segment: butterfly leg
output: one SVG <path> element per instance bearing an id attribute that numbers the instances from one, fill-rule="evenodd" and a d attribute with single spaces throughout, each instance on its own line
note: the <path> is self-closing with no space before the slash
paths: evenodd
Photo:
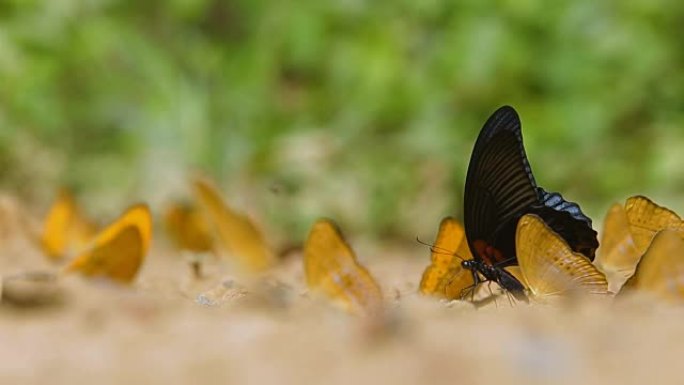
<path id="1" fill-rule="evenodd" d="M 513 296 L 510 292 L 506 290 L 505 293 L 511 307 L 514 307 L 515 305 L 515 301 L 513 300 Z"/>
<path id="2" fill-rule="evenodd" d="M 475 287 L 475 285 L 471 285 L 461 290 L 459 298 L 461 300 L 468 300 L 469 295 L 471 297 L 470 300 L 472 302 L 474 296 L 470 294 L 474 293 Z"/>
<path id="3" fill-rule="evenodd" d="M 481 282 L 481 279 L 477 271 L 473 270 L 471 270 L 472 275 L 473 279 L 473 284 L 471 285 L 462 290 L 461 297 L 463 299 L 470 295 L 470 302 L 475 302 L 475 292 L 478 286 Z"/>
<path id="4" fill-rule="evenodd" d="M 488 281 L 487 283 L 487 287 L 490 294 L 490 296 L 493 300 L 496 308 L 498 308 L 497 296 L 494 293 L 491 287 L 492 283 L 492 281 Z"/>

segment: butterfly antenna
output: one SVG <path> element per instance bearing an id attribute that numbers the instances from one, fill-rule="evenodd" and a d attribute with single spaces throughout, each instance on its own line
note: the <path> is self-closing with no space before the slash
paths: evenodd
<path id="1" fill-rule="evenodd" d="M 481 282 L 479 274 L 475 270 L 471 270 L 471 272 L 473 280 L 473 284 L 463 289 L 461 293 L 461 298 L 462 300 L 470 294 L 471 298 L 470 297 L 470 301 L 474 303 L 474 296 L 475 290 L 480 283 Z"/>
<path id="2" fill-rule="evenodd" d="M 473 304 L 475 301 L 475 293 L 477 288 L 477 284 L 474 284 L 470 292 L 470 300 Z"/>
<path id="3" fill-rule="evenodd" d="M 455 252 L 451 250 L 428 243 L 422 241 L 417 237 L 416 236 L 416 241 L 422 245 L 427 246 L 430 248 L 431 253 L 434 253 L 442 255 L 452 256 L 460 260 L 461 261 L 465 260 L 465 259 L 461 257 Z"/>
<path id="4" fill-rule="evenodd" d="M 426 246 L 427 246 L 430 248 L 431 252 L 436 252 L 434 251 L 439 250 L 441 252 L 450 252 L 450 251 L 440 247 L 436 246 L 433 244 L 425 242 L 419 239 L 419 237 L 416 237 L 416 241 L 420 244 Z"/>

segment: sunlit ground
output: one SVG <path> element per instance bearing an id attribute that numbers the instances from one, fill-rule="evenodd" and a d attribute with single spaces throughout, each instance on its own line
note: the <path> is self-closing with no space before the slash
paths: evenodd
<path id="1" fill-rule="evenodd" d="M 616 383 L 663 383 L 678 377 L 678 363 L 682 353 L 684 309 L 644 298 L 632 298 L 572 301 L 550 305 L 514 303 L 504 296 L 480 310 L 463 300 L 448 303 L 417 295 L 419 279 L 430 258 L 428 247 L 372 243 L 350 239 L 360 257 L 382 286 L 388 313 L 383 319 L 350 316 L 306 289 L 300 252 L 293 252 L 261 280 L 248 280 L 236 276 L 229 261 L 206 257 L 200 278 L 196 277 L 188 263 L 157 231 L 153 248 L 132 288 L 61 275 L 58 295 L 44 305 L 24 308 L 6 304 L 0 307 L 0 382 L 5 383 L 136 383 L 155 384 L 182 383 L 399 383 Z M 36 244 L 21 231 L 22 212 L 9 198 L 3 199 L 3 226 L 0 265 L 5 277 L 24 271 L 57 271 L 56 267 L 45 258 Z"/>

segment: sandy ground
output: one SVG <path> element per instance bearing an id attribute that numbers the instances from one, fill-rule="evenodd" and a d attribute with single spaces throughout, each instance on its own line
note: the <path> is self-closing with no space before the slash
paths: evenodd
<path id="1" fill-rule="evenodd" d="M 445 303 L 415 295 L 419 278 L 429 258 L 426 247 L 357 246 L 358 254 L 382 285 L 387 302 L 387 316 L 382 320 L 352 317 L 309 294 L 304 286 L 300 255 L 292 255 L 264 279 L 250 281 L 233 277 L 229 265 L 209 258 L 203 280 L 194 279 L 186 260 L 157 241 L 134 286 L 129 288 L 63 276 L 57 281 L 58 295 L 44 305 L 23 308 L 4 303 L 0 307 L 0 384 L 181 384 L 196 383 L 247 384 L 258 383 L 301 384 L 314 383 L 337 384 L 367 383 L 420 384 L 458 383 L 463 384 L 515 383 L 538 384 L 645 384 L 684 383 L 684 373 L 679 365 L 684 354 L 684 308 L 668 306 L 637 298 L 568 303 L 554 306 L 517 304 L 513 306 L 505 299 L 480 310 L 465 302 Z M 31 270 L 56 271 L 30 240 L 23 238 L 10 227 L 1 231 L 0 271 L 6 282 L 14 274 Z"/>

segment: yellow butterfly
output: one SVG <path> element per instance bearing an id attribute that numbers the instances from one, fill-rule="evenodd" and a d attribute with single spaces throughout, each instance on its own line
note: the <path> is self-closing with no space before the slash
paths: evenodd
<path id="1" fill-rule="evenodd" d="M 441 221 L 438 233 L 433 246 L 431 248 L 431 264 L 424 270 L 419 288 L 420 294 L 431 295 L 448 299 L 460 299 L 464 290 L 473 286 L 474 282 L 471 271 L 464 269 L 461 264 L 462 259 L 473 259 L 465 237 L 465 231 L 462 225 L 452 217 L 446 217 Z"/>
<path id="2" fill-rule="evenodd" d="M 65 272 L 79 272 L 85 276 L 96 277 L 104 277 L 118 282 L 127 283 L 131 282 L 135 277 L 149 249 L 152 230 L 152 221 L 150 212 L 146 204 L 138 204 L 125 211 L 123 215 L 100 232 L 94 239 L 90 247 L 78 256 L 66 266 Z"/>
<path id="3" fill-rule="evenodd" d="M 188 203 L 174 203 L 167 208 L 164 217 L 167 232 L 180 250 L 187 250 L 196 253 L 204 253 L 213 251 L 213 239 L 208 225 L 196 206 Z"/>
<path id="4" fill-rule="evenodd" d="M 639 262 L 633 276 L 624 285 L 620 293 L 632 290 L 639 290 L 651 293 L 662 299 L 673 302 L 681 302 L 684 298 L 684 242 L 679 231 L 670 229 L 659 231 L 644 255 Z"/>
<path id="5" fill-rule="evenodd" d="M 43 229 L 40 239 L 41 246 L 45 254 L 52 260 L 58 261 L 84 247 L 92 238 L 96 231 L 95 226 L 91 223 L 83 216 L 72 195 L 68 190 L 61 190 L 51 207 L 44 221 Z"/>
<path id="6" fill-rule="evenodd" d="M 321 219 L 314 224 L 305 243 L 304 256 L 304 267 L 308 288 L 322 293 L 348 311 L 355 314 L 374 314 L 382 307 L 383 299 L 380 287 L 365 267 L 358 262 L 351 248 L 346 242 L 338 228 L 331 220 Z"/>
<path id="7" fill-rule="evenodd" d="M 533 297 L 542 300 L 552 297 L 574 294 L 608 294 L 608 284 L 604 275 L 582 254 L 573 252 L 566 242 L 556 233 L 547 226 L 542 219 L 535 215 L 527 214 L 519 220 L 516 232 L 516 252 L 523 283 Z"/>
<path id="8" fill-rule="evenodd" d="M 633 275 L 640 258 L 645 252 L 658 232 L 665 229 L 672 229 L 684 235 L 684 224 L 677 214 L 666 208 L 659 206 L 644 196 L 635 196 L 628 199 L 623 207 L 617 203 L 611 207 L 606 217 L 602 234 L 601 246 L 598 250 L 595 265 L 608 276 L 611 290 L 616 293 L 626 280 Z"/>
<path id="9" fill-rule="evenodd" d="M 216 231 L 218 238 L 229 253 L 236 257 L 242 266 L 253 272 L 262 271 L 272 266 L 275 262 L 275 256 L 266 243 L 261 233 L 249 218 L 233 210 L 224 202 L 216 188 L 207 181 L 199 179 L 194 182 L 194 190 L 198 201 L 210 223 L 212 223 Z"/>

